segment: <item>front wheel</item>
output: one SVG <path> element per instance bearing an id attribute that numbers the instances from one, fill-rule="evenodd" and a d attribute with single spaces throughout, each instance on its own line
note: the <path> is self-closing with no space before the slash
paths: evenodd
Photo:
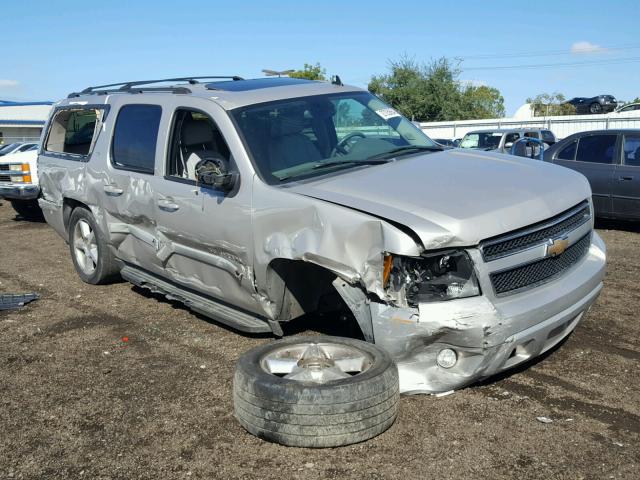
<path id="1" fill-rule="evenodd" d="M 117 274 L 119 269 L 102 233 L 98 228 L 92 214 L 84 208 L 77 208 L 72 212 L 69 224 L 69 241 L 70 251 L 75 268 L 78 274 L 83 281 L 90 284 L 103 284 L 113 279 Z"/>
<path id="2" fill-rule="evenodd" d="M 261 438 L 286 445 L 301 447 L 333 447 L 361 442 L 380 434 L 392 425 L 398 413 L 399 384 L 397 367 L 387 352 L 372 344 L 348 338 L 322 336 L 300 337 L 295 336 L 257 347 L 243 355 L 237 363 L 233 386 L 235 416 L 247 431 Z"/>
<path id="3" fill-rule="evenodd" d="M 602 106 L 598 103 L 592 103 L 589 108 L 590 113 L 595 114 L 603 113 L 602 112 Z"/>

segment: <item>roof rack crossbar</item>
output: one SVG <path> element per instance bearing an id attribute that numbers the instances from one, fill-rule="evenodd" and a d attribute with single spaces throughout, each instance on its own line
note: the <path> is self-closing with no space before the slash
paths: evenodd
<path id="1" fill-rule="evenodd" d="M 113 92 L 120 91 L 125 92 L 131 90 L 132 87 L 157 83 L 168 82 L 187 82 L 191 84 L 195 84 L 199 83 L 198 80 L 211 79 L 230 79 L 235 81 L 244 79 L 242 77 L 235 75 L 228 76 L 202 76 L 182 77 L 162 79 L 136 81 L 122 82 L 88 87 L 80 92 L 75 92 L 69 95 L 69 97 L 95 93 Z"/>

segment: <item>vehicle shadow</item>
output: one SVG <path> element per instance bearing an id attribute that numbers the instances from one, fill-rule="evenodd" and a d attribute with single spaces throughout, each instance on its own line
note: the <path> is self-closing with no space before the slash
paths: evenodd
<path id="1" fill-rule="evenodd" d="M 25 216 L 20 214 L 16 214 L 12 220 L 12 221 L 17 222 L 41 223 L 46 223 L 44 216 L 40 215 L 27 215 Z"/>
<path id="2" fill-rule="evenodd" d="M 275 338 L 272 333 L 250 333 L 241 331 L 193 310 L 180 301 L 167 298 L 164 294 L 157 292 L 131 284 L 131 289 L 136 293 L 148 299 L 152 299 L 162 303 L 170 304 L 173 309 L 185 311 L 199 319 L 230 332 L 238 334 L 250 338 Z M 121 281 L 126 282 L 126 280 Z"/>
<path id="3" fill-rule="evenodd" d="M 21 209 L 22 211 L 18 212 L 14 207 L 15 215 L 12 221 L 17 222 L 45 223 L 45 219 L 42 212 L 39 208 L 27 208 Z M 13 208 L 11 202 L 5 200 L 0 202 L 0 206 L 5 206 Z"/>
<path id="4" fill-rule="evenodd" d="M 291 321 L 280 323 L 285 337 L 300 334 L 341 336 L 359 339 L 363 339 L 360 329 L 353 318 L 332 312 L 321 314 L 316 313 L 304 315 Z M 132 290 L 143 297 L 170 304 L 172 308 L 190 313 L 199 319 L 228 331 L 250 338 L 277 338 L 273 333 L 250 333 L 241 331 L 195 311 L 177 300 L 168 299 L 164 294 L 152 291 L 135 285 L 131 285 Z"/>
<path id="5" fill-rule="evenodd" d="M 613 230 L 624 231 L 632 233 L 640 233 L 640 221 L 629 221 L 621 220 L 603 219 L 597 218 L 595 222 L 595 228 L 605 230 Z"/>

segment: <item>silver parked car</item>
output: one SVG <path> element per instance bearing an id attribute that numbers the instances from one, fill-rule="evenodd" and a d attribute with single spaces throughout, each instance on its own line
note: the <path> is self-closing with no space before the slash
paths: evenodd
<path id="1" fill-rule="evenodd" d="M 457 388 L 527 361 L 552 348 L 573 331 L 600 292 L 605 268 L 605 245 L 594 230 L 590 186 L 582 175 L 554 165 L 495 153 L 466 150 L 443 150 L 400 114 L 365 90 L 340 84 L 287 78 L 242 79 L 232 78 L 174 79 L 168 83 L 137 82 L 88 88 L 56 104 L 47 125 L 38 166 L 42 192 L 40 204 L 48 223 L 69 242 L 71 256 L 81 279 L 98 284 L 119 273 L 130 282 L 163 293 L 223 323 L 244 331 L 282 333 L 281 324 L 311 312 L 339 310 L 351 316 L 365 339 L 386 349 L 397 361 L 402 392 L 438 392 Z M 328 322 L 341 316 L 325 316 Z"/>
<path id="2" fill-rule="evenodd" d="M 523 128 L 519 129 L 500 129 L 478 130 L 468 132 L 462 139 L 458 148 L 463 148 L 488 151 L 494 151 L 502 153 L 510 153 L 512 145 L 519 140 L 525 138 L 539 139 L 548 146 L 555 144 L 557 140 L 552 131 L 546 129 Z"/>

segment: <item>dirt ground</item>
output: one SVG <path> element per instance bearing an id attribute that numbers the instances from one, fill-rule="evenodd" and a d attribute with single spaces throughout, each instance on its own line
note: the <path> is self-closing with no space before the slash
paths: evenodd
<path id="1" fill-rule="evenodd" d="M 170 302 L 123 283 L 106 286 L 84 285 L 75 274 L 66 244 L 45 223 L 20 220 L 6 202 L 0 206 L 0 293 L 37 291 L 43 298 L 18 311 L 0 313 L 0 478 L 178 479 L 283 479 L 472 478 L 581 479 L 640 478 L 640 320 L 640 226 L 613 224 L 599 226 L 610 253 L 605 289 L 589 315 L 566 342 L 541 360 L 495 380 L 442 397 L 422 396 L 402 397 L 398 421 L 385 434 L 365 443 L 336 449 L 314 450 L 290 448 L 268 443 L 246 433 L 232 416 L 231 389 L 235 361 L 244 351 L 270 339 L 238 334 Z M 546 424 L 535 420 L 542 415 L 554 421 Z"/>

